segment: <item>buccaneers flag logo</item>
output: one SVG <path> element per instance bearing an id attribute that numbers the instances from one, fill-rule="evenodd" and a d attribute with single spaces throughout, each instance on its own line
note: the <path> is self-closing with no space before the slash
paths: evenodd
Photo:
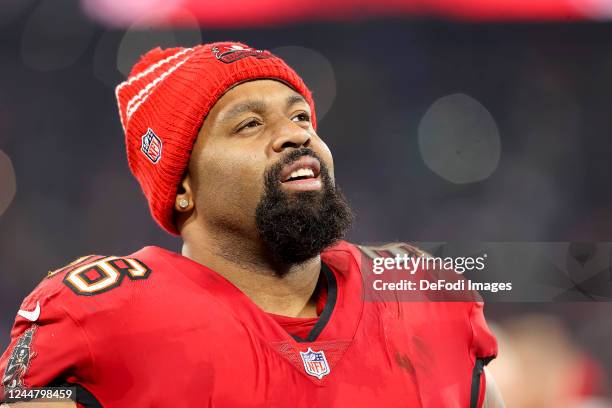
<path id="1" fill-rule="evenodd" d="M 273 57 L 269 51 L 259 50 L 236 44 L 229 44 L 227 45 L 222 45 L 213 47 L 212 52 L 217 59 L 225 63 L 231 63 L 243 58 L 251 56 L 260 59 Z"/>

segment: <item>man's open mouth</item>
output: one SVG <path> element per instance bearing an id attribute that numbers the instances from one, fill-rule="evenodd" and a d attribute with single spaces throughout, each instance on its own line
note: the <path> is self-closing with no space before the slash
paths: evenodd
<path id="1" fill-rule="evenodd" d="M 282 168 L 280 179 L 282 184 L 289 188 L 301 190 L 313 190 L 320 189 L 322 184 L 320 178 L 320 163 L 318 159 L 310 156 L 304 156 Z"/>
<path id="2" fill-rule="evenodd" d="M 320 171 L 320 164 L 317 159 L 309 156 L 303 156 L 303 157 L 284 167 L 281 172 L 281 181 L 283 182 L 318 178 Z"/>

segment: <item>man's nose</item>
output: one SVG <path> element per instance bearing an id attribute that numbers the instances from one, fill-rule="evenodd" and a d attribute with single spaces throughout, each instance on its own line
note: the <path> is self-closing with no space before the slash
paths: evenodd
<path id="1" fill-rule="evenodd" d="M 301 126 L 291 120 L 283 120 L 281 124 L 279 124 L 275 130 L 274 140 L 272 142 L 272 149 L 278 153 L 288 148 L 295 148 L 308 147 L 311 142 L 311 135 L 308 130 L 305 129 Z"/>

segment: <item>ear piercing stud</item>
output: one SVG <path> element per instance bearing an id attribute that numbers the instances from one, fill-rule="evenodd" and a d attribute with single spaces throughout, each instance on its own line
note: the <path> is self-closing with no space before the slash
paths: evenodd
<path id="1" fill-rule="evenodd" d="M 189 200 L 185 199 L 181 199 L 178 204 L 180 208 L 185 209 L 189 206 Z"/>

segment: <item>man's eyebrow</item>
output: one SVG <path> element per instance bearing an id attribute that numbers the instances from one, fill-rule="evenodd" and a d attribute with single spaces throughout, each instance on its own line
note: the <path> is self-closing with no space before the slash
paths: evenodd
<path id="1" fill-rule="evenodd" d="M 307 103 L 306 99 L 301 95 L 299 94 L 293 94 L 288 97 L 286 101 L 286 105 L 288 108 L 297 103 Z"/>
<path id="2" fill-rule="evenodd" d="M 235 117 L 244 113 L 249 112 L 253 112 L 261 114 L 266 110 L 266 103 L 262 100 L 247 100 L 247 101 L 239 103 L 234 106 L 222 115 L 219 121 L 226 122 L 231 121 Z"/>
<path id="3" fill-rule="evenodd" d="M 247 112 L 254 112 L 259 114 L 263 114 L 266 109 L 266 103 L 262 100 L 248 100 L 237 104 L 231 108 L 221 116 L 220 121 L 223 122 L 228 122 L 235 118 L 235 117 Z M 307 103 L 306 99 L 302 95 L 298 94 L 293 94 L 286 98 L 286 107 L 288 108 L 295 104 L 300 103 Z"/>

